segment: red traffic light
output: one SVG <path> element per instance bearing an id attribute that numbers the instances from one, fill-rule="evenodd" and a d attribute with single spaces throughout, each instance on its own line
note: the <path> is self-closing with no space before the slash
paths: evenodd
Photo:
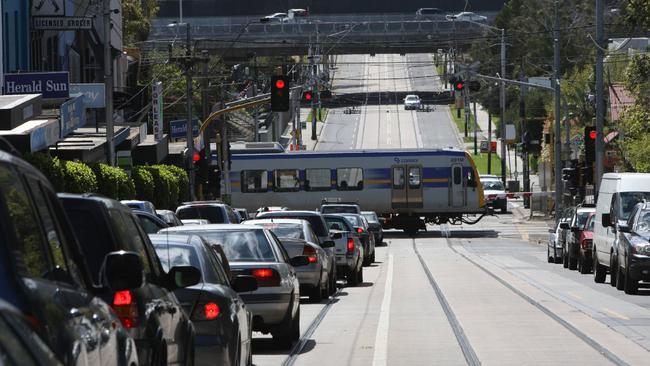
<path id="1" fill-rule="evenodd" d="M 312 99 L 312 93 L 310 92 L 305 92 L 304 97 L 306 101 L 311 101 Z"/>
<path id="2" fill-rule="evenodd" d="M 276 80 L 276 81 L 275 85 L 277 89 L 283 89 L 285 87 L 285 83 L 284 80 L 280 79 Z"/>
<path id="3" fill-rule="evenodd" d="M 198 152 L 194 152 L 193 157 L 193 162 L 198 162 L 200 159 L 201 158 L 199 153 Z"/>
<path id="4" fill-rule="evenodd" d="M 455 85 L 455 90 L 462 90 L 464 87 L 464 83 L 462 82 L 457 82 Z"/>
<path id="5" fill-rule="evenodd" d="M 593 140 L 596 140 L 597 136 L 597 132 L 592 130 L 592 131 L 589 132 L 589 138 Z"/>

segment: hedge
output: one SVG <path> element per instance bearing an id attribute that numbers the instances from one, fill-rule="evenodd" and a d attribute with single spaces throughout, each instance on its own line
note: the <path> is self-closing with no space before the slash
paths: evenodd
<path id="1" fill-rule="evenodd" d="M 97 192 L 98 190 L 97 178 L 91 168 L 87 165 L 83 163 L 74 161 L 63 161 L 64 171 L 65 188 L 64 191 L 71 193 L 82 193 Z"/>
<path id="2" fill-rule="evenodd" d="M 178 198 L 179 202 L 177 203 L 179 204 L 183 202 L 190 201 L 189 186 L 189 178 L 188 174 L 186 170 L 180 167 L 173 165 L 164 165 L 171 173 L 175 175 L 178 181 L 178 189 L 179 193 Z"/>
<path id="3" fill-rule="evenodd" d="M 157 208 L 166 209 L 173 209 L 178 205 L 179 189 L 178 180 L 174 174 L 164 165 L 143 166 L 143 168 L 149 171 L 153 177 L 154 185 L 154 200 L 152 201 Z"/>
<path id="4" fill-rule="evenodd" d="M 53 158 L 47 154 L 39 153 L 24 154 L 24 159 L 35 167 L 45 175 L 51 183 L 56 191 L 60 192 L 65 190 L 64 167 L 61 161 L 56 157 Z"/>
<path id="5" fill-rule="evenodd" d="M 143 166 L 135 166 L 132 171 L 132 179 L 135 186 L 136 198 L 140 200 L 144 200 L 154 202 L 154 179 L 151 173 Z"/>
<path id="6" fill-rule="evenodd" d="M 135 198 L 135 186 L 133 181 L 124 170 L 117 167 L 113 167 L 103 163 L 98 163 L 91 166 L 96 176 L 98 185 L 98 193 L 99 193 L 107 197 L 113 198 L 118 200 L 131 199 Z"/>

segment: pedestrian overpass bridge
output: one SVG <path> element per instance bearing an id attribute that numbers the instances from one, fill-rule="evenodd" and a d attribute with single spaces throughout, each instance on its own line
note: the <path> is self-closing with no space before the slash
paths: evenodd
<path id="1" fill-rule="evenodd" d="M 183 19 L 190 24 L 192 42 L 197 50 L 205 49 L 217 54 L 226 54 L 230 57 L 245 57 L 253 53 L 259 56 L 303 55 L 308 53 L 309 46 L 318 44 L 325 53 L 332 54 L 412 53 L 431 52 L 440 48 L 445 49 L 467 46 L 473 41 L 487 35 L 488 28 L 480 24 L 462 21 L 434 20 L 416 20 L 411 17 L 392 15 L 359 16 L 331 16 L 323 18 L 278 23 L 260 23 L 258 18 L 240 19 L 235 23 L 227 21 L 222 18 L 197 17 Z M 183 45 L 186 39 L 186 28 L 174 23 L 177 19 L 161 18 L 154 21 L 146 49 L 166 50 L 169 44 Z"/>

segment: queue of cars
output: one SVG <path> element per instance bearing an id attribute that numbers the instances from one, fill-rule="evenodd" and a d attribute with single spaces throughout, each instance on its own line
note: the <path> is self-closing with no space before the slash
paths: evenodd
<path id="1" fill-rule="evenodd" d="M 595 283 L 604 283 L 608 274 L 610 285 L 629 294 L 637 294 L 640 281 L 650 282 L 650 206 L 647 202 L 650 198 L 650 174 L 642 173 L 607 173 L 602 177 L 596 205 L 579 205 L 566 210 L 554 229 L 549 230 L 549 241 L 547 249 L 548 262 L 563 263 L 565 268 L 578 269 L 582 274 L 593 273 Z"/>
<path id="2" fill-rule="evenodd" d="M 56 193 L 43 175 L 21 159 L 0 151 L 0 322 L 6 328 L 0 340 L 0 358 L 10 364 L 139 365 L 198 364 L 252 365 L 252 331 L 269 332 L 279 346 L 287 348 L 300 338 L 300 297 L 307 295 L 311 301 L 319 302 L 335 293 L 338 279 L 347 279 L 350 287 L 362 282 L 363 261 L 372 261 L 377 230 L 371 232 L 369 222 L 377 216 L 355 207 L 355 212 L 323 214 L 317 211 L 262 210 L 255 219 L 249 219 L 247 213 L 216 201 L 186 202 L 175 211 L 157 211 L 149 201 L 121 202 L 94 194 Z M 181 220 L 204 220 L 192 225 L 184 224 Z"/>

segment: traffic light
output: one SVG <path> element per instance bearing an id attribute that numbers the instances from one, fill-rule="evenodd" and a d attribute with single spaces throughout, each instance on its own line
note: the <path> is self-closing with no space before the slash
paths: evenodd
<path id="1" fill-rule="evenodd" d="M 588 164 L 595 161 L 595 145 L 597 134 L 595 126 L 585 126 L 584 131 L 584 140 L 585 162 Z"/>
<path id="2" fill-rule="evenodd" d="M 453 84 L 454 88 L 454 90 L 458 91 L 462 91 L 464 89 L 465 85 L 464 81 L 460 78 L 457 78 Z"/>
<path id="3" fill-rule="evenodd" d="M 303 102 L 311 102 L 313 99 L 313 95 L 311 91 L 304 91 L 302 97 Z"/>
<path id="4" fill-rule="evenodd" d="M 288 111 L 290 107 L 289 94 L 290 94 L 289 87 L 289 82 L 288 77 L 281 75 L 277 76 L 271 76 L 271 110 L 277 112 L 284 112 Z"/>

